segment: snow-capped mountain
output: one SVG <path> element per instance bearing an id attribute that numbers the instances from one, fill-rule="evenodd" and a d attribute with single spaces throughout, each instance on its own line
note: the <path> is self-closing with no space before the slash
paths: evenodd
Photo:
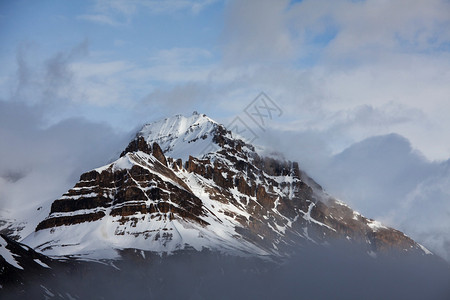
<path id="1" fill-rule="evenodd" d="M 212 140 L 214 136 L 212 133 L 219 124 L 205 115 L 195 113 L 190 116 L 186 117 L 179 115 L 171 118 L 167 118 L 150 124 L 144 125 L 142 129 L 138 132 L 137 136 L 142 136 L 148 144 L 157 143 L 167 157 L 176 158 L 180 158 L 184 161 L 188 160 L 189 156 L 198 157 L 208 151 L 208 147 L 214 145 Z"/>
<path id="2" fill-rule="evenodd" d="M 391 250 L 410 253 L 429 254 L 426 249 L 397 230 L 383 226 L 379 222 L 366 218 L 343 203 L 326 194 L 320 186 L 299 169 L 298 163 L 262 157 L 255 150 L 254 146 L 246 143 L 224 127 L 206 116 L 195 113 L 188 117 L 179 115 L 146 125 L 142 128 L 117 160 L 112 163 L 82 174 L 78 183 L 60 198 L 52 203 L 50 213 L 23 242 L 44 254 L 57 256 L 72 255 L 93 258 L 115 258 L 125 249 L 131 248 L 161 253 L 171 253 L 181 250 L 193 249 L 197 250 L 208 249 L 236 255 L 279 256 L 287 255 L 308 244 L 326 244 L 333 239 L 341 239 L 347 243 L 357 244 L 372 256 Z"/>

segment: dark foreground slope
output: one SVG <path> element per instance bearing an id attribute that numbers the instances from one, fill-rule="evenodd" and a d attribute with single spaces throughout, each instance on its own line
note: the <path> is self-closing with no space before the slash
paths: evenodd
<path id="1" fill-rule="evenodd" d="M 89 262 L 82 262 L 71 259 L 63 260 L 53 260 L 37 254 L 31 250 L 21 254 L 18 260 L 25 270 L 10 271 L 12 267 L 3 261 L 1 265 L 0 278 L 2 286 L 0 293 L 0 299 L 443 299 L 450 299 L 450 270 L 447 264 L 434 257 L 427 256 L 379 257 L 375 259 L 350 246 L 336 243 L 327 248 L 315 246 L 310 246 L 291 258 L 276 262 L 252 258 L 223 255 L 210 251 L 182 251 L 170 256 L 162 256 L 133 249 L 123 250 L 121 261 Z M 36 255 L 52 269 L 40 268 L 31 263 Z M 22 246 L 10 240 L 11 249 L 19 250 Z M 15 280 L 5 280 L 5 275 L 10 278 Z"/>

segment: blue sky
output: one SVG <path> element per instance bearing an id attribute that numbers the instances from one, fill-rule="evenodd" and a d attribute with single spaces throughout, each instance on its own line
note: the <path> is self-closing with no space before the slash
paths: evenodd
<path id="1" fill-rule="evenodd" d="M 274 146 L 289 158 L 296 160 L 331 192 L 371 217 L 377 217 L 427 243 L 450 257 L 450 239 L 446 237 L 450 229 L 450 188 L 450 134 L 450 3 L 445 0 L 414 1 L 406 0 L 379 1 L 319 0 L 288 1 L 156 0 L 112 0 L 62 1 L 1 1 L 0 6 L 0 138 L 0 156 L 10 158 L 0 166 L 0 203 L 22 203 L 32 194 L 43 198 L 56 198 L 74 183 L 81 172 L 98 166 L 113 158 L 134 131 L 144 123 L 178 113 L 189 114 L 196 109 L 227 125 L 238 115 L 251 125 L 243 110 L 262 91 L 266 92 L 283 111 L 282 116 L 273 119 L 264 133 L 253 124 L 261 143 Z M 427 197 L 433 197 L 436 211 L 421 215 Z M 418 229 L 412 221 L 415 217 L 428 225 Z M 337 177 L 350 180 L 342 183 Z"/>
<path id="2" fill-rule="evenodd" d="M 182 3 L 178 8 L 178 2 L 158 3 L 153 7 L 151 2 L 143 3 L 130 1 L 120 2 L 117 9 L 113 2 L 59 1 L 16 1 L 2 3 L 1 24 L 1 60 L 4 66 L 2 73 L 2 99 L 15 99 L 39 106 L 40 99 L 36 99 L 36 87 L 29 83 L 19 94 L 14 89 L 14 85 L 18 86 L 17 79 L 19 55 L 26 64 L 30 76 L 47 76 L 49 61 L 53 60 L 67 76 L 96 82 L 87 93 L 74 96 L 54 91 L 56 94 L 41 96 L 55 99 L 42 99 L 43 102 L 53 100 L 59 104 L 71 105 L 70 112 L 62 108 L 57 113 L 49 114 L 49 118 L 60 120 L 62 116 L 81 116 L 115 124 L 118 117 L 122 125 L 129 129 L 133 127 L 134 111 L 131 107 L 157 88 L 168 88 L 174 86 L 178 80 L 158 78 L 159 69 L 171 69 L 175 71 L 179 64 L 190 66 L 195 69 L 218 61 L 220 54 L 217 50 L 223 21 L 223 2 L 218 2 L 207 5 L 192 3 Z M 137 80 L 127 76 L 130 72 L 145 73 Z M 62 90 L 74 82 L 60 82 Z M 141 117 L 147 121 L 152 120 L 153 115 Z M 73 69 L 77 66 L 80 68 L 78 72 Z M 42 86 L 47 83 L 35 83 Z M 116 83 L 120 80 L 120 88 Z M 146 77 L 147 72 L 153 73 Z"/>

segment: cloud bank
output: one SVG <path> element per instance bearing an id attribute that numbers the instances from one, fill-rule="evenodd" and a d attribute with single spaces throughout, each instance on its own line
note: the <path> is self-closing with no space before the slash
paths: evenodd
<path id="1" fill-rule="evenodd" d="M 94 168 L 108 163 L 111 159 L 116 158 L 131 136 L 127 133 L 118 133 L 111 127 L 106 124 L 92 122 L 82 118 L 74 119 L 67 119 L 50 126 L 46 125 L 42 109 L 28 106 L 22 103 L 0 101 L 0 140 L 5 141 L 1 143 L 0 152 L 2 159 L 0 166 L 0 219 L 21 223 L 27 220 L 26 228 L 20 233 L 23 238 L 34 229 L 40 218 L 44 218 L 48 214 L 51 203 L 75 184 L 82 173 Z"/>
<path id="2" fill-rule="evenodd" d="M 140 251 L 129 250 L 124 260 L 114 262 L 114 268 L 103 264 L 82 265 L 68 272 L 61 272 L 36 279 L 36 283 L 30 280 L 20 289 L 28 291 L 27 296 L 33 298 L 45 292 L 42 286 L 56 294 L 61 291 L 77 298 L 98 298 L 121 299 L 130 297 L 134 299 L 305 299 L 429 299 L 443 300 L 447 299 L 450 291 L 448 284 L 450 277 L 449 267 L 438 261 L 431 261 L 423 257 L 406 257 L 395 259 L 381 257 L 374 259 L 351 248 L 342 247 L 338 244 L 326 249 L 319 247 L 307 247 L 289 259 L 278 264 L 268 261 L 220 255 L 206 251 L 201 253 L 184 253 L 163 257 L 146 253 L 144 259 Z M 10 296 L 5 292 L 6 300 Z"/>

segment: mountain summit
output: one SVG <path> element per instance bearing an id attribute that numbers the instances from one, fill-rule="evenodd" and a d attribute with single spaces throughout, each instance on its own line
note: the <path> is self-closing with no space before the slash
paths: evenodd
<path id="1" fill-rule="evenodd" d="M 429 254 L 426 249 L 399 231 L 383 226 L 379 222 L 366 218 L 343 203 L 326 194 L 319 185 L 300 170 L 298 163 L 259 156 L 253 145 L 246 143 L 224 127 L 203 114 L 195 113 L 188 117 L 179 115 L 143 126 L 116 161 L 81 175 L 79 182 L 59 199 L 52 203 L 50 213 L 23 242 L 44 254 L 53 255 L 70 255 L 98 258 L 114 258 L 119 256 L 123 250 L 131 248 L 160 253 L 171 253 L 183 250 L 193 250 L 200 251 L 206 249 L 242 256 L 286 256 L 307 244 L 326 244 L 333 239 L 341 239 L 346 243 L 356 244 L 372 256 L 392 250 L 402 253 Z"/>
<path id="2" fill-rule="evenodd" d="M 149 145 L 157 143 L 163 151 L 166 156 L 174 158 L 180 158 L 186 161 L 190 155 L 196 157 L 201 156 L 213 142 L 214 133 L 220 125 L 205 115 L 194 112 L 191 116 L 185 117 L 181 115 L 177 115 L 149 124 L 144 125 L 142 129 L 137 134 L 138 137 L 142 137 Z"/>

